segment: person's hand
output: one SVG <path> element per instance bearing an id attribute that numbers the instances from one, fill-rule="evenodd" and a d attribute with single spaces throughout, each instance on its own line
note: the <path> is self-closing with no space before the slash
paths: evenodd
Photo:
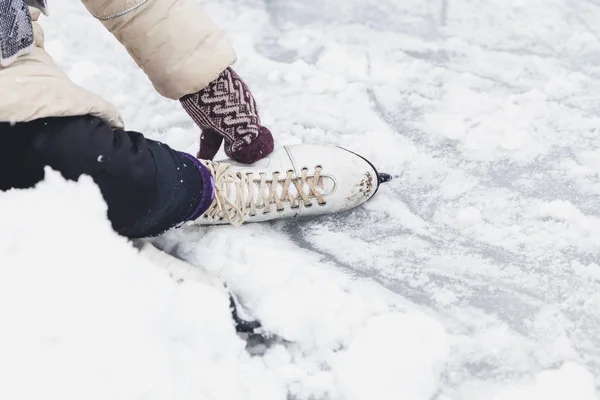
<path id="1" fill-rule="evenodd" d="M 263 158 L 272 152 L 274 148 L 274 142 L 271 132 L 265 127 L 261 125 L 256 104 L 251 92 L 243 81 L 231 68 L 227 68 L 220 76 L 207 87 L 196 93 L 184 97 L 180 100 L 185 110 L 202 130 L 198 158 L 212 160 L 220 148 L 223 141 L 225 142 L 225 151 L 228 157 L 236 161 L 248 164 L 253 163 Z"/>
<path id="2" fill-rule="evenodd" d="M 220 135 L 215 131 L 210 129 L 203 129 L 200 138 L 200 147 L 197 156 L 199 159 L 208 160 L 213 160 L 215 156 L 219 150 L 224 140 L 224 137 Z"/>

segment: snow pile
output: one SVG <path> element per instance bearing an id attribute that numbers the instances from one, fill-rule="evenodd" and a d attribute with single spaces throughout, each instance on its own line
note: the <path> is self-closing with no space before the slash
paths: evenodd
<path id="1" fill-rule="evenodd" d="M 85 178 L 80 184 L 66 183 L 56 173 L 34 190 L 0 193 L 0 322 L 0 399 L 62 398 L 71 399 L 195 398 L 200 399 L 285 399 L 285 388 L 272 377 L 259 360 L 252 359 L 245 350 L 245 343 L 235 333 L 230 317 L 227 297 L 212 289 L 193 283 L 177 284 L 163 271 L 148 262 L 124 239 L 114 234 L 105 216 L 105 206 L 96 187 Z"/>
<path id="2" fill-rule="evenodd" d="M 511 388 L 506 390 L 494 398 L 494 400 L 563 400 L 567 399 L 588 400 L 593 400 L 597 399 L 595 392 L 594 376 L 583 367 L 575 363 L 567 362 L 560 369 L 544 371 L 536 376 L 535 383 L 521 387 Z"/>
<path id="3" fill-rule="evenodd" d="M 280 338 L 278 344 L 268 349 L 264 356 L 268 364 L 289 387 L 292 395 L 298 398 L 332 398 L 357 399 L 366 398 L 370 394 L 381 399 L 427 399 L 435 392 L 448 351 L 448 338 L 440 323 L 420 313 L 405 313 L 396 296 L 370 281 L 350 278 L 337 268 L 306 251 L 280 233 L 256 225 L 239 228 L 217 227 L 202 231 L 194 227 L 172 232 L 159 242 L 176 245 L 180 256 L 197 264 L 201 264 L 224 278 L 228 285 L 240 298 L 243 304 L 262 321 L 265 329 Z"/>
<path id="4" fill-rule="evenodd" d="M 336 368 L 337 376 L 343 388 L 344 398 L 351 400 L 374 399 L 388 400 L 399 399 L 414 400 L 431 398 L 437 390 L 440 363 L 446 354 L 446 336 L 440 324 L 421 314 L 397 314 L 378 317 L 370 321 L 366 328 L 358 333 L 352 342 L 348 352 L 340 357 Z M 371 384 L 365 385 L 365 380 Z"/>

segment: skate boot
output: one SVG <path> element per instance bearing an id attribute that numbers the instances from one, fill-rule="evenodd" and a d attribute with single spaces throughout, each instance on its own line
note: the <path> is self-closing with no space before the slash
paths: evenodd
<path id="1" fill-rule="evenodd" d="M 370 199 L 377 191 L 380 184 L 392 178 L 386 174 L 379 174 L 370 162 L 347 150 L 338 147 L 314 145 L 293 145 L 277 149 L 267 157 L 251 165 L 239 164 L 231 161 L 221 162 L 201 160 L 210 172 L 214 181 L 214 198 L 210 208 L 194 222 L 201 225 L 230 224 L 238 226 L 244 223 L 268 221 L 273 219 L 308 217 L 345 211 L 360 205 Z"/>

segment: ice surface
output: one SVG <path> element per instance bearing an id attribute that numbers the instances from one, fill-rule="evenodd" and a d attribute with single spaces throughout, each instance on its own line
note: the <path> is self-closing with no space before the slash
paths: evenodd
<path id="1" fill-rule="evenodd" d="M 2 311 L 16 310 L 3 320 L 1 356 L 9 352 L 7 337 L 26 353 L 12 353 L 10 360 L 38 360 L 7 376 L 8 359 L 0 356 L 0 382 L 41 382 L 29 389 L 60 390 L 67 371 L 102 394 L 114 388 L 123 399 L 143 393 L 156 398 L 239 398 L 356 399 L 375 393 L 379 398 L 452 399 L 595 398 L 600 382 L 600 183 L 600 81 L 600 4 L 584 0 L 488 0 L 205 0 L 204 7 L 230 35 L 239 52 L 238 72 L 246 79 L 258 98 L 263 121 L 275 134 L 277 145 L 305 142 L 341 145 L 364 154 L 384 171 L 399 176 L 362 209 L 318 220 L 228 228 L 186 228 L 161 238 L 159 245 L 222 276 L 246 305 L 278 337 L 262 357 L 248 358 L 222 314 L 195 303 L 205 296 L 190 289 L 183 300 L 163 301 L 151 293 L 172 290 L 167 278 L 140 265 L 128 273 L 111 267 L 122 253 L 134 258 L 123 242 L 107 236 L 105 220 L 94 227 L 75 225 L 121 249 L 100 259 L 83 271 L 49 262 L 50 269 L 34 268 L 45 280 L 33 286 L 2 261 L 2 280 L 15 298 L 2 300 Z M 53 0 L 51 19 L 43 18 L 48 46 L 58 64 L 82 85 L 108 98 L 122 110 L 129 127 L 193 154 L 197 149 L 197 130 L 176 102 L 162 99 L 111 36 L 75 1 Z M 65 251 L 64 242 L 75 241 L 91 251 L 96 248 L 65 228 L 58 234 L 40 226 L 51 221 L 21 211 L 18 218 L 29 222 L 0 225 L 0 237 L 23 237 L 27 242 L 4 245 L 0 254 L 20 266 L 39 259 L 24 249 Z M 81 290 L 71 293 L 95 306 L 79 326 L 57 307 L 38 310 L 29 301 L 58 304 L 50 294 L 63 292 L 65 283 L 82 279 Z M 55 212 L 39 194 L 1 196 L 3 219 L 29 196 L 49 214 Z M 99 307 L 95 296 L 114 292 L 125 310 Z M 173 329 L 193 347 L 169 345 L 168 330 Z M 45 340 L 59 340 L 60 354 L 38 350 Z M 61 354 L 78 362 L 78 369 L 49 362 Z M 88 328 L 93 315 L 105 327 L 99 331 Z M 125 324 L 131 333 L 102 335 Z M 216 364 L 209 350 L 219 352 L 228 361 Z M 82 254 L 72 256 L 77 265 L 88 259 Z M 76 207 L 62 215 L 80 218 Z M 111 351 L 90 350 L 91 342 Z M 54 251 L 44 258 L 55 261 L 60 255 Z M 136 290 L 118 289 L 126 281 Z M 56 200 L 71 201 L 69 191 Z M 156 281 L 145 290 L 139 282 Z M 165 326 L 160 318 L 176 318 Z M 4 326 L 23 327 L 11 333 Z M 88 335 L 82 340 L 70 330 Z"/>

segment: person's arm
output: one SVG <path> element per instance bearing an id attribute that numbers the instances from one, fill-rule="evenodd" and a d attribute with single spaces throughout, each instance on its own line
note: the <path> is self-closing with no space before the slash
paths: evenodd
<path id="1" fill-rule="evenodd" d="M 202 9 L 195 0 L 81 0 L 89 12 L 96 18 L 123 44 L 137 64 L 146 74 L 158 92 L 165 97 L 176 100 L 199 91 L 207 86 L 213 81 L 228 67 L 236 61 L 236 55 L 233 47 L 223 33 Z"/>
<path id="2" fill-rule="evenodd" d="M 158 92 L 165 97 L 180 100 L 185 110 L 202 130 L 198 158 L 213 159 L 224 140 L 226 154 L 233 159 L 245 163 L 251 163 L 265 157 L 273 151 L 273 138 L 269 130 L 261 125 L 256 104 L 251 92 L 243 81 L 230 67 L 236 60 L 235 50 L 222 32 L 194 0 L 82 0 L 88 9 L 126 48 L 136 62 L 145 72 Z"/>

